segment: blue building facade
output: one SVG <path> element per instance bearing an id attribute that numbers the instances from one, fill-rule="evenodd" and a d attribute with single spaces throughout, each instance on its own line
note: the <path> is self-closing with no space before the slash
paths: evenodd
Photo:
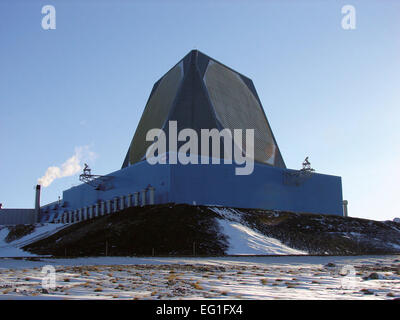
<path id="1" fill-rule="evenodd" d="M 84 208 L 92 208 L 94 216 L 96 203 L 99 211 L 105 210 L 98 215 L 113 212 L 115 204 L 120 209 L 129 206 L 135 206 L 134 199 L 129 204 L 129 197 L 134 197 L 136 192 L 139 200 L 135 205 L 151 204 L 150 188 L 154 189 L 154 204 L 169 203 L 181 203 L 201 205 L 216 205 L 243 208 L 254 208 L 296 212 L 301 213 L 313 213 L 343 215 L 341 178 L 336 176 L 313 173 L 304 177 L 299 176 L 299 171 L 278 168 L 256 163 L 252 174 L 239 176 L 235 174 L 235 164 L 203 165 L 162 164 L 150 165 L 146 160 L 109 174 L 108 190 L 98 190 L 87 184 L 82 184 L 64 191 L 62 201 L 41 207 L 41 222 L 52 221 L 60 218 L 69 212 L 75 212 Z M 107 201 L 111 201 L 111 208 L 107 209 Z M 100 203 L 105 203 L 102 210 Z"/>
<path id="2" fill-rule="evenodd" d="M 243 208 L 254 208 L 298 212 L 343 215 L 342 202 L 342 186 L 340 177 L 321 174 L 305 170 L 293 170 L 287 169 L 279 148 L 252 81 L 248 78 L 194 49 L 155 83 L 134 136 L 128 150 L 121 169 L 104 176 L 100 189 L 85 183 L 64 191 L 63 200 L 41 207 L 40 221 L 73 221 L 118 211 L 128 206 L 167 203 L 181 203 L 201 205 L 216 205 Z M 151 143 L 145 139 L 147 131 L 154 128 L 161 129 L 168 135 L 170 129 L 167 124 L 172 121 L 176 122 L 178 131 L 189 128 L 200 136 L 202 129 L 254 130 L 254 171 L 248 175 L 235 175 L 236 164 L 148 164 L 146 152 Z M 200 157 L 205 157 L 204 150 L 199 148 L 195 153 Z M 178 141 L 178 148 L 186 142 Z M 221 151 L 226 142 L 221 140 Z M 224 153 L 220 151 L 222 163 Z"/>

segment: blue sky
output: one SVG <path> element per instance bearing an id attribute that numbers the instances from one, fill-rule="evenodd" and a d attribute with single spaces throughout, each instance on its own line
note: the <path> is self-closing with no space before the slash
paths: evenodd
<path id="1" fill-rule="evenodd" d="M 117 1 L 2 1 L 0 6 L 0 199 L 4 207 L 33 207 L 34 199 L 33 187 L 49 166 L 59 166 L 74 154 L 75 147 L 84 147 L 97 155 L 88 160 L 96 173 L 105 174 L 120 168 L 154 82 L 191 50 L 196 48 L 249 77 L 253 80 L 288 168 L 300 168 L 302 161 L 307 155 L 317 172 L 342 176 L 344 199 L 349 200 L 349 215 L 378 220 L 392 219 L 400 214 L 399 192 L 400 188 L 400 1 Z M 79 183 L 77 175 L 58 179 L 42 191 L 42 204 L 56 200 L 63 190 Z M 344 30 L 341 26 L 341 7 L 348 3 L 356 8 L 356 30 Z M 41 8 L 49 4 L 56 7 L 56 30 L 43 30 Z"/>

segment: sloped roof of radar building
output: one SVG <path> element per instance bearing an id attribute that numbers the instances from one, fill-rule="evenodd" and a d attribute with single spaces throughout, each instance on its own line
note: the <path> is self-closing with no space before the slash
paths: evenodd
<path id="1" fill-rule="evenodd" d="M 211 58 L 197 50 L 192 50 L 159 80 L 155 83 L 126 155 L 122 168 L 145 159 L 147 148 L 153 143 L 146 140 L 146 135 L 149 130 L 155 128 L 163 129 L 168 136 L 168 121 L 177 121 L 178 131 L 187 128 L 193 128 L 200 135 L 201 129 L 254 129 L 255 142 L 254 151 L 254 161 L 282 168 L 286 168 L 278 146 L 254 86 L 252 80 Z M 243 149 L 245 149 L 244 137 L 243 133 Z M 200 145 L 198 154 L 201 154 Z"/>

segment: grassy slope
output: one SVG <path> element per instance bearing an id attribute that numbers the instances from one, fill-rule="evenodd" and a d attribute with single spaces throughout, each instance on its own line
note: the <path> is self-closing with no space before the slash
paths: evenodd
<path id="1" fill-rule="evenodd" d="M 57 256 L 101 256 L 106 254 L 106 245 L 108 255 L 152 255 L 154 250 L 154 255 L 193 255 L 193 243 L 195 243 L 195 253 L 203 255 L 222 255 L 227 247 L 226 240 L 219 231 L 214 221 L 215 214 L 199 207 L 193 207 L 185 205 L 161 205 L 129 208 L 114 214 L 75 224 L 47 238 L 24 247 L 24 249 L 38 254 L 51 254 Z"/>
<path id="2" fill-rule="evenodd" d="M 152 255 L 154 250 L 154 255 L 193 255 L 193 242 L 195 245 L 196 255 L 223 255 L 228 247 L 227 237 L 221 231 L 215 219 L 223 217 L 204 206 L 166 204 L 160 205 L 130 208 L 118 213 L 74 224 L 47 238 L 28 245 L 23 249 L 39 254 L 49 254 L 57 256 L 104 256 L 107 242 L 107 255 Z M 393 222 L 380 222 L 362 219 L 310 214 L 298 214 L 283 212 L 278 213 L 264 210 L 238 209 L 241 222 L 266 235 L 277 239 L 291 247 L 309 252 L 311 254 L 327 254 L 338 255 L 400 253 L 400 224 Z"/>
<path id="3" fill-rule="evenodd" d="M 364 219 L 336 216 L 332 215 L 298 214 L 285 212 L 277 213 L 268 213 L 258 210 L 245 210 L 242 219 L 248 224 L 262 233 L 277 239 L 289 246 L 298 249 L 306 251 L 312 254 L 347 255 L 358 254 L 375 254 L 400 253 L 400 224 L 391 221 L 381 222 Z"/>

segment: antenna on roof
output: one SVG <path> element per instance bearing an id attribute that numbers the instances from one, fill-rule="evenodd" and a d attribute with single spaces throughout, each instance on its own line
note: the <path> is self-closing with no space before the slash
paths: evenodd
<path id="1" fill-rule="evenodd" d="M 308 159 L 309 159 L 308 155 L 303 162 L 302 164 L 302 168 L 301 171 L 309 172 L 313 172 L 315 171 L 312 167 L 311 169 L 311 164 Z"/>
<path id="2" fill-rule="evenodd" d="M 109 176 L 95 175 L 91 173 L 91 170 L 87 164 L 86 163 L 84 164 L 83 173 L 79 175 L 79 180 L 93 187 L 97 190 L 102 190 L 102 191 L 106 190 L 106 182 L 110 180 L 113 177 Z"/>

